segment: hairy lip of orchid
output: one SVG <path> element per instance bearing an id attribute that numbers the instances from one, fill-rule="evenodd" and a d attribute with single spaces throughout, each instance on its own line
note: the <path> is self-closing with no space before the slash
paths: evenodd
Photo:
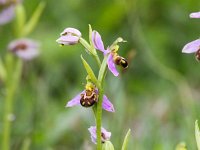
<path id="1" fill-rule="evenodd" d="M 85 90 L 85 93 L 83 94 L 81 94 L 80 104 L 85 107 L 89 107 L 93 105 L 97 102 L 98 98 L 98 96 L 96 92 L 94 91 L 89 90 Z"/>
<path id="2" fill-rule="evenodd" d="M 101 140 L 103 144 L 104 142 L 109 140 L 111 136 L 111 132 L 109 132 L 104 128 L 102 126 L 101 131 Z M 92 126 L 89 128 L 88 129 L 91 135 L 91 141 L 96 144 L 97 135 L 96 134 L 96 126 Z"/>

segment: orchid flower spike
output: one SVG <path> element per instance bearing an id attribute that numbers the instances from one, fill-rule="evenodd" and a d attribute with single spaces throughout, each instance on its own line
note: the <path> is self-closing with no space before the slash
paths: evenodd
<path id="1" fill-rule="evenodd" d="M 182 50 L 183 53 L 195 53 L 196 58 L 199 62 L 200 60 L 200 39 L 196 39 L 198 40 L 195 40 L 185 45 Z"/>
<path id="2" fill-rule="evenodd" d="M 60 37 L 55 41 L 62 45 L 74 45 L 78 43 L 80 38 L 81 38 L 81 32 L 78 30 L 74 28 L 66 28 L 60 35 Z"/>
<path id="3" fill-rule="evenodd" d="M 11 42 L 8 46 L 8 50 L 11 52 L 12 52 L 20 58 L 24 60 L 30 60 L 38 56 L 39 54 L 39 44 L 37 42 L 30 39 L 17 39 L 19 40 L 15 40 Z"/>
<path id="4" fill-rule="evenodd" d="M 104 44 L 101 38 L 101 36 L 97 31 L 93 31 L 92 34 L 92 42 L 94 46 L 94 48 L 102 52 L 103 52 L 104 55 L 108 55 L 107 63 L 108 67 L 108 69 L 112 72 L 114 76 L 118 76 L 119 74 L 119 73 L 116 68 L 116 65 L 118 65 L 124 68 L 127 68 L 128 67 L 128 63 L 126 59 L 120 56 L 119 56 L 117 52 L 119 48 L 118 43 L 119 42 L 123 42 L 123 39 L 122 38 L 118 38 L 114 43 L 115 44 L 111 46 L 106 49 L 104 48 Z"/>
<path id="5" fill-rule="evenodd" d="M 102 127 L 101 130 L 101 139 L 102 143 L 106 142 L 107 140 L 108 142 L 111 136 L 111 132 L 109 132 L 105 129 Z M 97 138 L 96 131 L 96 126 L 92 126 L 89 128 L 88 129 L 91 135 L 91 140 L 95 145 L 96 143 Z"/>
<path id="6" fill-rule="evenodd" d="M 68 101 L 67 105 L 65 106 L 68 107 L 72 107 L 78 105 L 80 105 L 84 107 L 90 107 L 94 105 L 94 104 L 98 102 L 98 90 L 93 84 L 89 83 L 87 84 L 86 85 L 85 90 L 80 93 L 73 98 L 72 100 Z M 113 112 L 115 111 L 113 105 L 109 100 L 106 95 L 103 96 L 102 108 L 106 110 L 106 111 Z"/>

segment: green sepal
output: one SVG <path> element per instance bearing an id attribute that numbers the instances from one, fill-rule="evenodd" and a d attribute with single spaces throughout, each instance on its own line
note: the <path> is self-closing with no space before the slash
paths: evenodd
<path id="1" fill-rule="evenodd" d="M 105 141 L 102 145 L 102 150 L 114 150 L 114 148 L 113 144 L 109 141 Z"/>
<path id="2" fill-rule="evenodd" d="M 198 124 L 198 120 L 196 120 L 195 123 L 195 134 L 197 145 L 198 150 L 200 150 L 200 132 Z"/>
<path id="3" fill-rule="evenodd" d="M 5 81 L 6 79 L 6 70 L 4 65 L 0 57 L 0 80 Z"/>
<path id="4" fill-rule="evenodd" d="M 16 11 L 15 9 L 16 14 L 16 18 L 15 21 L 16 19 L 15 28 L 16 36 L 19 37 L 23 36 L 24 24 L 25 26 L 26 18 L 26 14 L 24 6 L 20 3 L 16 5 Z"/>
<path id="5" fill-rule="evenodd" d="M 84 47 L 86 52 L 91 55 L 92 54 L 91 50 L 91 46 L 90 45 L 85 39 L 81 38 L 80 37 L 79 41 Z"/>
<path id="6" fill-rule="evenodd" d="M 103 79 L 105 76 L 107 64 L 108 55 L 107 54 L 104 58 L 99 71 L 98 79 L 100 83 L 101 83 Z"/>
<path id="7" fill-rule="evenodd" d="M 131 130 L 129 129 L 125 137 L 123 142 L 122 149 L 120 150 L 127 150 L 127 146 L 130 135 Z"/>
<path id="8" fill-rule="evenodd" d="M 90 46 L 91 44 L 90 50 L 93 55 L 97 55 L 96 49 L 94 47 L 92 40 L 92 30 L 93 32 L 91 25 L 89 23 L 89 40 Z"/>
<path id="9" fill-rule="evenodd" d="M 99 88 L 99 86 L 100 88 L 99 83 L 93 71 L 90 66 L 87 62 L 82 56 L 81 54 L 81 57 L 82 61 L 87 73 L 90 77 L 91 81 Z"/>
<path id="10" fill-rule="evenodd" d="M 45 5 L 45 2 L 43 1 L 41 1 L 34 12 L 32 16 L 25 26 L 24 29 L 24 36 L 25 36 L 32 32 L 36 26 L 44 9 Z"/>
<path id="11" fill-rule="evenodd" d="M 116 39 L 110 47 L 110 50 L 113 50 L 118 44 L 119 43 L 124 42 L 128 42 L 124 40 L 122 40 L 124 39 L 120 37 Z"/>

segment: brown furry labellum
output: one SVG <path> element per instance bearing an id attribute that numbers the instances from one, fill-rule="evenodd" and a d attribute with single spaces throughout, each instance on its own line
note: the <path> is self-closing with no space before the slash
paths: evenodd
<path id="1" fill-rule="evenodd" d="M 97 102 L 97 95 L 94 91 L 86 90 L 84 94 L 81 94 L 80 104 L 84 107 L 89 107 L 93 105 Z"/>
<path id="2" fill-rule="evenodd" d="M 196 60 L 199 61 L 200 61 L 200 49 L 198 49 L 195 54 Z"/>
<path id="3" fill-rule="evenodd" d="M 120 66 L 124 68 L 124 69 L 128 67 L 128 63 L 126 59 L 118 55 L 114 57 L 114 62 L 115 64 Z"/>

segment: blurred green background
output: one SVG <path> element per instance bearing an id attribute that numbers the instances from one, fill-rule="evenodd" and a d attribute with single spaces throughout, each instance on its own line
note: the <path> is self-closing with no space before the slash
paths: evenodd
<path id="1" fill-rule="evenodd" d="M 46 0 L 46 7 L 37 27 L 29 37 L 33 38 L 41 43 L 41 55 L 33 61 L 24 64 L 24 69 L 22 79 L 15 97 L 14 108 L 14 114 L 16 118 L 12 123 L 12 150 L 20 150 L 23 145 L 29 145 L 29 150 L 86 150 L 95 149 L 95 145 L 90 141 L 90 136 L 87 128 L 95 124 L 92 110 L 79 107 L 65 108 L 66 103 L 84 88 L 86 73 L 80 59 L 81 53 L 91 64 L 95 63 L 93 59 L 87 56 L 81 45 L 60 47 L 55 41 L 66 27 L 73 27 L 80 30 L 84 38 L 88 39 L 88 24 L 91 24 L 93 29 L 97 30 L 102 36 L 106 47 L 114 41 L 117 37 L 121 36 L 129 42 L 121 44 L 119 54 L 129 59 L 129 68 L 121 73 L 119 78 L 114 77 L 111 73 L 108 73 L 105 85 L 105 93 L 114 105 L 116 112 L 114 113 L 103 112 L 103 125 L 107 130 L 112 132 L 111 140 L 117 150 L 121 147 L 125 135 L 128 129 L 131 128 L 131 138 L 128 146 L 130 150 L 173 150 L 179 142 L 185 141 L 189 150 L 197 149 L 194 134 L 194 123 L 196 119 L 200 119 L 200 96 L 199 92 L 200 88 L 200 75 L 199 63 L 195 60 L 194 55 L 181 54 L 182 47 L 187 43 L 198 38 L 200 34 L 199 26 L 200 20 L 189 18 L 189 13 L 199 11 L 200 5 L 200 0 L 169 0 L 165 1 L 157 0 L 112 0 L 108 1 L 96 0 Z M 15 38 L 13 32 L 14 22 L 0 27 L 0 56 L 4 57 L 8 43 Z M 29 18 L 40 1 L 40 0 L 25 0 L 24 4 Z M 4 88 L 0 82 L 0 114 L 1 118 L 3 114 L 4 98 Z M 2 119 L 0 121 L 0 134 L 2 134 L 2 128 L 3 124 Z"/>

